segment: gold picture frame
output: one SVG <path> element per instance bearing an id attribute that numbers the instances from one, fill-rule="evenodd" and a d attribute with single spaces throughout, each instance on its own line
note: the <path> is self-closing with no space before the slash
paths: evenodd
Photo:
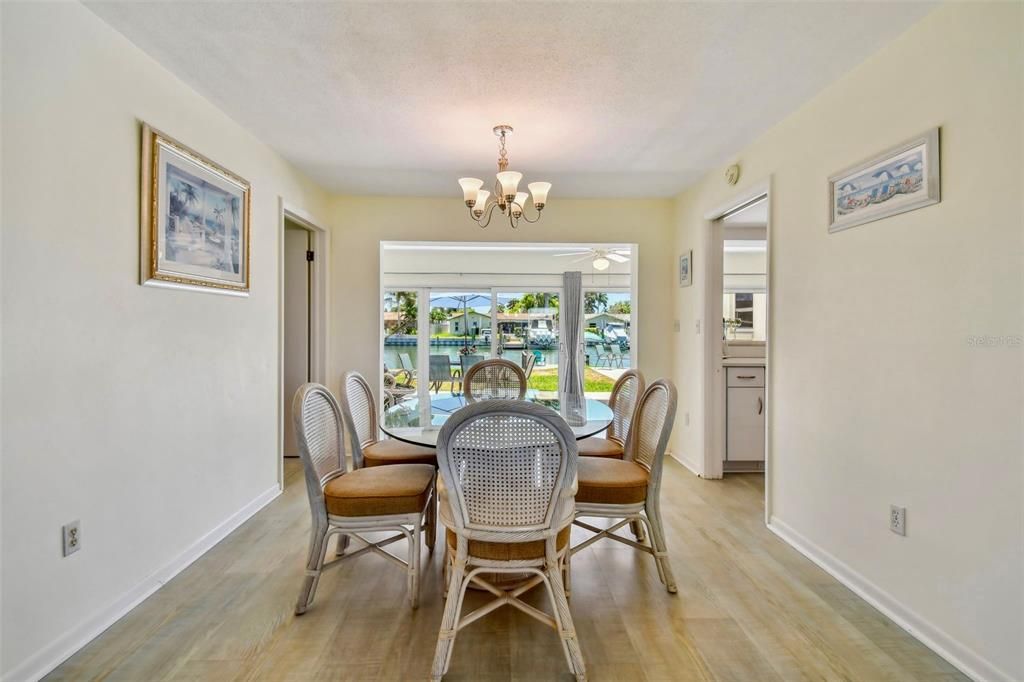
<path id="1" fill-rule="evenodd" d="M 141 239 L 141 284 L 241 295 L 248 295 L 250 288 L 251 234 L 251 184 L 244 179 L 158 130 L 142 123 Z"/>

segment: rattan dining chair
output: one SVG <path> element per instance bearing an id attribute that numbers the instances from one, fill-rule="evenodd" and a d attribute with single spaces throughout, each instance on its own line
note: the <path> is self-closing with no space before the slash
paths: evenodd
<path id="1" fill-rule="evenodd" d="M 292 411 L 301 459 L 303 464 L 312 519 L 312 528 L 305 575 L 295 611 L 299 616 L 311 606 L 322 570 L 367 552 L 375 552 L 404 567 L 407 573 L 407 590 L 411 608 L 418 607 L 421 529 L 428 549 L 432 553 L 436 531 L 435 468 L 425 464 L 411 464 L 347 471 L 341 410 L 333 395 L 322 385 L 307 383 L 298 389 L 293 400 Z M 405 561 L 382 548 L 387 545 L 402 539 L 408 540 L 408 556 Z M 398 531 L 397 535 L 375 542 L 362 538 L 361 532 Z M 325 564 L 328 541 L 334 535 L 338 536 L 338 558 Z M 343 553 L 349 538 L 359 539 L 365 546 L 355 551 Z"/>
<path id="2" fill-rule="evenodd" d="M 653 383 L 641 397 L 625 447 L 625 459 L 586 457 L 579 458 L 575 524 L 596 534 L 571 549 L 572 555 L 602 538 L 608 538 L 652 554 L 655 559 L 659 577 L 669 593 L 675 593 L 677 588 L 668 558 L 664 530 L 660 510 L 660 489 L 664 456 L 676 413 L 677 395 L 673 383 L 663 379 Z M 635 541 L 615 534 L 616 530 L 630 523 L 645 524 L 649 532 L 649 541 Z M 582 516 L 620 519 L 608 528 L 602 529 L 581 521 Z"/>
<path id="3" fill-rule="evenodd" d="M 490 400 L 524 400 L 527 388 L 527 380 L 523 369 L 513 362 L 502 359 L 489 359 L 474 364 L 463 376 L 463 392 L 468 403 Z"/>
<path id="4" fill-rule="evenodd" d="M 506 603 L 557 630 L 568 664 L 579 681 L 585 679 L 585 668 L 561 576 L 573 518 L 577 457 L 575 439 L 566 422 L 551 409 L 523 401 L 495 400 L 468 405 L 447 420 L 439 433 L 437 449 L 441 480 L 440 517 L 446 528 L 446 561 L 450 561 L 447 597 L 432 670 L 432 680 L 439 680 L 448 671 L 457 631 Z M 464 616 L 460 615 L 467 588 L 472 582 L 495 596 L 494 600 Z M 520 600 L 522 594 L 543 583 L 552 603 L 552 616 Z M 522 583 L 509 586 L 489 581 L 490 574 L 527 574 Z"/>
<path id="5" fill-rule="evenodd" d="M 346 374 L 342 384 L 341 401 L 345 425 L 349 432 L 351 452 L 355 469 L 384 465 L 416 463 L 429 464 L 436 467 L 436 457 L 433 449 L 393 439 L 380 439 L 378 415 L 369 385 L 358 372 L 351 371 Z"/>
<path id="6" fill-rule="evenodd" d="M 632 369 L 624 372 L 614 384 L 608 404 L 613 414 L 612 422 L 606 432 L 606 437 L 590 437 L 578 441 L 578 449 L 580 456 L 623 458 L 625 443 L 628 437 L 638 402 L 646 387 L 645 379 L 639 370 Z"/>

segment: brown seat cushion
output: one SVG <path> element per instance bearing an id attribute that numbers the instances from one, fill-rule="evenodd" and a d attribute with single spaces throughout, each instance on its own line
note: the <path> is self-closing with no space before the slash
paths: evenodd
<path id="1" fill-rule="evenodd" d="M 510 543 L 490 542 L 471 540 L 469 544 L 469 555 L 478 558 L 499 561 L 524 560 L 541 558 L 545 557 L 545 544 L 543 540 L 517 543 Z M 561 551 L 569 541 L 571 526 L 567 526 L 559 532 L 556 538 L 556 548 Z M 457 535 L 448 528 L 446 535 L 448 547 L 454 552 L 457 546 Z"/>
<path id="2" fill-rule="evenodd" d="M 623 458 L 623 445 L 617 441 L 606 438 L 594 437 L 590 437 L 577 441 L 579 456 L 604 457 L 619 459 Z"/>
<path id="3" fill-rule="evenodd" d="M 646 499 L 647 486 L 649 474 L 645 468 L 633 462 L 608 458 L 582 457 L 578 461 L 578 487 L 576 498 L 577 503 L 622 504 L 630 504 L 642 502 Z"/>
<path id="4" fill-rule="evenodd" d="M 337 478 L 331 480 L 323 487 L 328 514 L 351 517 L 414 513 L 422 511 L 426 505 L 434 475 L 434 467 L 426 464 L 397 464 L 385 467 L 366 468 L 350 471 Z"/>
<path id="5" fill-rule="evenodd" d="M 364 466 L 369 467 L 398 464 L 429 464 L 436 467 L 436 453 L 435 449 L 408 443 L 393 439 L 385 439 L 363 448 Z"/>

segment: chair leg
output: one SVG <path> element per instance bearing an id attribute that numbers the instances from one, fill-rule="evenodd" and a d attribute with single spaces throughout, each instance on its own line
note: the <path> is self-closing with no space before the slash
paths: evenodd
<path id="1" fill-rule="evenodd" d="M 421 551 L 420 549 L 421 521 L 417 520 L 413 527 L 411 534 L 408 538 L 409 551 L 408 560 L 408 583 L 407 587 L 411 609 L 417 609 L 419 602 L 419 571 Z"/>
<path id="2" fill-rule="evenodd" d="M 570 546 L 566 549 L 562 563 L 562 573 L 564 588 L 567 600 L 571 599 L 571 558 L 572 554 L 570 541 Z"/>
<path id="3" fill-rule="evenodd" d="M 646 515 L 650 525 L 652 545 L 654 550 L 654 556 L 663 577 L 663 581 L 668 592 L 673 594 L 677 593 L 677 587 L 668 557 L 663 526 L 660 513 L 660 506 L 656 500 L 648 500 L 646 507 Z"/>
<path id="4" fill-rule="evenodd" d="M 448 670 L 458 628 L 458 622 L 465 591 L 465 559 L 450 567 L 450 577 L 448 585 L 448 595 L 440 629 L 431 674 L 432 682 L 439 682 Z"/>
<path id="5" fill-rule="evenodd" d="M 297 616 L 306 612 L 313 600 L 322 570 L 327 548 L 327 534 L 328 526 L 314 526 L 311 533 L 310 543 L 304 580 L 296 605 L 295 612 Z"/>
<path id="6" fill-rule="evenodd" d="M 549 562 L 546 568 L 546 582 L 552 602 L 554 616 L 565 655 L 570 668 L 578 681 L 586 680 L 586 673 L 581 651 L 568 603 L 568 599 L 564 587 L 561 574 L 557 563 Z"/>
<path id="7" fill-rule="evenodd" d="M 432 493 L 425 516 L 424 533 L 424 540 L 429 553 L 432 557 L 434 550 L 436 538 L 437 512 L 438 501 L 435 487 Z M 436 473 L 435 475 L 435 485 L 436 487 Z"/>
<path id="8" fill-rule="evenodd" d="M 350 539 L 347 534 L 338 534 L 336 542 L 336 556 L 342 556 L 349 545 Z"/>
<path id="9" fill-rule="evenodd" d="M 644 526 L 642 522 L 638 521 L 631 521 L 629 526 L 632 533 L 637 541 L 642 543 L 646 540 L 646 535 L 644 531 Z"/>

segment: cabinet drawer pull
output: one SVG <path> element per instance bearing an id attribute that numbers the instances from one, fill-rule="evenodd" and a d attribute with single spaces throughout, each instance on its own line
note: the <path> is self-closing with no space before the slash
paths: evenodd
<path id="1" fill-rule="evenodd" d="M 758 410 L 757 414 L 761 416 L 763 409 L 763 399 L 760 397 L 758 397 Z"/>
<path id="2" fill-rule="evenodd" d="M 737 375 L 736 379 L 757 379 L 756 375 Z"/>

